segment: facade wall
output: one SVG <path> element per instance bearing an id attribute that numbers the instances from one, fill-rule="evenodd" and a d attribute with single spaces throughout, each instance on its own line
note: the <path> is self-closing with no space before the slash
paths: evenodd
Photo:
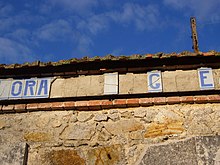
<path id="1" fill-rule="evenodd" d="M 220 106 L 218 103 L 196 104 L 181 104 L 167 105 L 157 105 L 146 107 L 115 108 L 96 111 L 88 111 L 72 110 L 66 111 L 62 110 L 58 111 L 39 111 L 26 113 L 4 114 L 0 114 L 0 140 L 1 146 L 0 151 L 2 160 L 5 164 L 11 164 L 4 154 L 12 152 L 16 153 L 16 150 L 11 151 L 13 147 L 25 142 L 29 145 L 28 160 L 28 165 L 36 165 L 40 164 L 44 165 L 63 164 L 87 164 L 134 164 L 141 161 L 144 151 L 151 146 L 156 146 L 165 142 L 170 144 L 171 142 L 195 136 L 220 135 Z M 13 164 L 19 164 L 18 162 Z"/>
<path id="2" fill-rule="evenodd" d="M 53 98 L 71 97 L 92 96 L 97 96 L 104 95 L 104 75 L 93 75 L 91 76 L 81 76 L 73 78 L 56 78 L 51 87 L 51 93 L 50 97 Z M 179 92 L 196 91 L 200 91 L 199 79 L 198 70 L 185 70 L 187 71 L 179 70 L 174 71 L 166 71 L 161 73 L 162 85 L 162 92 Z M 118 87 L 118 94 L 134 94 L 149 93 L 147 75 L 147 73 L 136 74 L 134 73 L 129 73 L 125 74 L 119 74 L 118 79 L 119 84 Z M 214 69 L 212 70 L 214 85 L 214 89 L 216 90 L 220 89 L 220 69 Z"/>
<path id="3" fill-rule="evenodd" d="M 203 79 L 203 85 L 208 87 L 213 80 L 213 87 L 205 89 L 206 90 L 211 89 L 212 94 L 205 95 L 204 89 L 201 89 L 201 81 L 198 70 L 194 70 L 183 70 L 167 71 L 161 72 L 161 82 L 162 90 L 152 95 L 131 95 L 134 94 L 145 94 L 150 93 L 149 86 L 148 73 L 133 73 L 119 74 L 115 72 L 110 75 L 106 73 L 102 75 L 84 75 L 66 78 L 62 77 L 55 77 L 46 96 L 41 100 L 32 100 L 37 98 L 32 97 L 31 101 L 24 97 L 21 97 L 17 100 L 13 100 L 9 97 L 5 97 L 6 99 L 0 107 L 0 162 L 4 162 L 3 165 L 7 165 L 11 164 L 16 165 L 25 162 L 29 165 L 36 165 L 40 164 L 45 165 L 86 164 L 90 165 L 111 164 L 125 165 L 144 164 L 163 162 L 171 163 L 173 160 L 181 162 L 172 164 L 192 164 L 196 158 L 195 164 L 218 164 L 220 161 L 220 95 L 216 94 L 220 88 L 220 69 L 211 69 L 212 77 L 210 78 L 207 72 L 204 72 Z M 161 151 L 171 152 L 175 150 L 175 153 L 166 153 L 164 161 L 154 160 L 164 156 L 156 147 L 162 145 Z M 180 148 L 181 152 L 180 155 L 189 162 L 185 161 L 172 159 L 172 154 L 176 159 Z M 181 144 L 189 144 L 190 152 L 186 149 L 182 149 Z M 164 144 L 172 144 L 170 150 L 164 150 Z M 192 95 L 180 95 L 184 93 L 191 92 Z M 172 93 L 172 96 L 166 96 L 165 93 Z M 27 80 L 22 80 L 24 86 Z M 118 94 L 122 97 L 112 97 Z M 86 96 L 99 96 L 97 97 L 84 97 Z M 31 86 L 25 89 L 31 90 Z M 202 147 L 203 151 L 199 152 Z M 3 83 L 7 84 L 7 80 Z M 199 90 L 203 92 L 199 94 Z M 163 96 L 159 95 L 163 92 Z M 212 146 L 212 150 L 208 146 Z M 21 104 L 19 99 L 22 99 Z"/>
<path id="4" fill-rule="evenodd" d="M 143 73 L 135 74 L 137 73 L 118 74 L 117 72 L 111 73 L 106 73 L 102 75 L 86 75 L 75 77 L 66 78 L 62 77 L 37 78 L 21 79 L 0 79 L 0 100 L 30 99 L 39 98 L 63 98 L 74 97 L 95 96 L 99 96 L 117 94 L 143 94 L 155 92 L 184 92 L 206 90 L 219 90 L 220 86 L 220 69 L 202 68 L 197 69 L 199 70 L 186 70 L 166 71 L 162 72 L 158 71 L 154 71 Z"/>

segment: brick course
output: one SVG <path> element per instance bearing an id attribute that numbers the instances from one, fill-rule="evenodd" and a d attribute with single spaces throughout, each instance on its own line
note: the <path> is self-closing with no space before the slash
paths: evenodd
<path id="1" fill-rule="evenodd" d="M 56 102 L 42 103 L 38 103 L 22 104 L 0 105 L 1 107 L 1 113 L 13 113 L 20 112 L 35 111 L 56 110 L 99 110 L 104 109 L 132 107 L 145 106 L 163 105 L 168 104 L 191 104 L 212 103 L 216 103 L 220 102 L 220 95 L 208 95 L 206 96 L 202 95 L 200 96 L 177 96 L 165 97 L 143 98 L 134 98 L 126 99 L 104 100 L 99 100 L 77 101 Z"/>

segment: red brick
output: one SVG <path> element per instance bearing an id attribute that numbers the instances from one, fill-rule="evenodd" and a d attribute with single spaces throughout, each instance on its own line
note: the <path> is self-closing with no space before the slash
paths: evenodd
<path id="1" fill-rule="evenodd" d="M 126 99 L 115 99 L 113 102 L 113 106 L 116 107 L 126 107 Z"/>
<path id="2" fill-rule="evenodd" d="M 153 105 L 153 98 L 140 98 L 139 100 L 139 104 L 142 106 L 148 106 Z"/>
<path id="3" fill-rule="evenodd" d="M 212 52 L 205 52 L 201 54 L 203 54 L 203 56 L 213 56 L 215 54 Z"/>
<path id="4" fill-rule="evenodd" d="M 102 100 L 101 103 L 101 107 L 102 109 L 111 108 L 113 107 L 113 101 L 107 100 Z"/>
<path id="5" fill-rule="evenodd" d="M 76 104 L 76 109 L 79 110 L 88 110 L 88 104 L 87 106 L 88 102 L 89 101 L 77 101 Z"/>
<path id="6" fill-rule="evenodd" d="M 72 110 L 76 109 L 76 102 L 74 101 L 70 101 L 66 102 L 63 102 L 63 105 L 64 109 L 69 110 L 71 109 Z"/>
<path id="7" fill-rule="evenodd" d="M 14 108 L 15 112 L 26 112 L 26 104 L 15 104 Z"/>
<path id="8" fill-rule="evenodd" d="M 101 101 L 97 100 L 91 100 L 90 102 L 89 100 L 87 104 L 89 109 L 92 110 L 100 110 L 101 108 Z"/>
<path id="9" fill-rule="evenodd" d="M 3 113 L 10 112 L 14 112 L 14 105 L 3 105 L 2 108 Z"/>
<path id="10" fill-rule="evenodd" d="M 52 102 L 52 108 L 51 106 L 52 110 L 60 110 L 64 109 L 64 103 L 62 102 Z"/>
<path id="11" fill-rule="evenodd" d="M 154 104 L 157 105 L 162 105 L 166 104 L 166 97 L 155 97 L 154 100 Z"/>
<path id="12" fill-rule="evenodd" d="M 52 108 L 52 103 L 39 103 L 38 105 L 38 109 L 41 110 L 51 110 L 52 109 L 51 106 Z"/>
<path id="13" fill-rule="evenodd" d="M 166 100 L 167 103 L 170 104 L 177 104 L 181 102 L 181 101 L 180 97 L 167 97 Z"/>
<path id="14" fill-rule="evenodd" d="M 182 96 L 181 98 L 181 102 L 184 103 L 194 103 L 194 97 L 192 96 Z"/>
<path id="15" fill-rule="evenodd" d="M 129 99 L 125 100 L 128 102 L 126 102 L 127 106 L 134 107 L 139 106 L 139 99 L 138 98 L 136 99 Z"/>
<path id="16" fill-rule="evenodd" d="M 212 95 L 208 96 L 208 98 L 209 102 L 220 102 L 220 95 Z"/>
<path id="17" fill-rule="evenodd" d="M 147 59 L 148 58 L 152 58 L 154 56 L 151 54 L 146 54 Z"/>
<path id="18" fill-rule="evenodd" d="M 206 96 L 194 96 L 194 102 L 197 103 L 205 103 L 209 102 L 208 97 Z"/>
<path id="19" fill-rule="evenodd" d="M 28 111 L 38 110 L 38 104 L 36 103 L 30 103 L 32 104 L 28 104 L 27 103 L 26 108 Z"/>

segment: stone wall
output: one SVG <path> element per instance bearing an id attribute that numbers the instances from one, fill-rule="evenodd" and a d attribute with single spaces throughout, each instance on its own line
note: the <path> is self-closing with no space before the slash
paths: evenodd
<path id="1" fill-rule="evenodd" d="M 104 79 L 105 75 L 92 75 L 88 76 L 82 76 L 71 78 L 64 78 L 58 77 L 53 83 L 51 89 L 51 93 L 50 97 L 53 98 L 71 97 L 90 96 L 97 96 L 104 95 Z M 162 84 L 163 88 L 162 92 L 175 92 L 196 91 L 200 91 L 198 72 L 197 70 L 176 70 L 174 71 L 168 71 L 162 72 Z M 148 93 L 147 73 L 136 74 L 134 73 L 128 73 L 126 74 L 119 74 L 118 78 L 119 84 L 119 89 L 117 94 L 133 94 Z M 214 69 L 212 70 L 214 85 L 214 89 L 216 90 L 220 89 L 220 81 L 219 83 L 220 75 L 220 69 Z"/>
<path id="2" fill-rule="evenodd" d="M 198 104 L 182 104 L 172 105 L 157 105 L 146 107 L 115 108 L 93 111 L 70 110 L 48 111 L 41 111 L 22 113 L 0 114 L 0 161 L 3 165 L 14 164 L 20 164 L 24 158 L 25 145 L 18 145 L 27 143 L 29 145 L 27 161 L 29 165 L 41 165 L 86 164 L 90 165 L 109 164 L 127 164 L 131 165 L 136 164 L 143 164 L 152 160 L 158 159 L 158 163 L 160 157 L 149 157 L 150 153 L 159 155 L 162 154 L 164 158 L 172 153 L 172 146 L 169 154 L 162 149 L 160 150 L 151 147 L 163 146 L 170 143 L 175 148 L 181 147 L 181 145 L 175 145 L 177 142 L 189 139 L 190 137 L 201 136 L 215 136 L 216 142 L 210 141 L 216 147 L 211 151 L 207 150 L 206 155 L 203 159 L 199 159 L 201 165 L 210 158 L 210 164 L 219 163 L 220 151 L 219 153 L 220 146 L 219 139 L 220 129 L 220 104 L 216 103 Z M 192 150 L 181 150 L 182 155 Z M 188 156 L 189 162 L 197 156 Z M 10 161 L 16 158 L 21 161 L 14 162 Z M 192 154 L 204 154 L 200 152 L 192 152 Z M 175 152 L 180 151 L 176 148 Z"/>
<path id="3" fill-rule="evenodd" d="M 162 90 L 163 94 L 158 93 L 153 95 L 146 95 L 150 92 L 148 88 L 149 84 L 148 73 L 130 73 L 122 74 L 114 73 L 99 75 L 84 75 L 66 78 L 62 77 L 56 77 L 51 85 L 49 99 L 45 98 L 41 100 L 4 100 L 0 106 L 0 161 L 2 165 L 19 165 L 27 163 L 29 165 L 81 165 L 85 164 L 90 165 L 110 165 L 175 164 L 219 164 L 220 160 L 220 95 L 216 94 L 220 87 L 220 69 L 210 69 L 214 79 L 204 76 L 204 83 L 208 83 L 213 82 L 213 87 L 204 90 L 212 89 L 207 96 L 204 91 L 200 93 L 201 87 L 201 79 L 199 79 L 198 70 L 181 70 L 158 72 L 161 73 Z M 172 93 L 172 95 L 166 96 L 166 92 Z M 99 96 L 97 97 L 83 97 L 85 96 Z M 141 95 L 131 95 L 133 94 L 143 94 Z M 187 95 L 190 93 L 195 95 Z"/>

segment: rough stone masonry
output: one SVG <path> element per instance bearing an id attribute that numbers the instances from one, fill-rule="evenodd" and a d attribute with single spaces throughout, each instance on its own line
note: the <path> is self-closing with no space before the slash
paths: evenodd
<path id="1" fill-rule="evenodd" d="M 144 107 L 109 109 L 98 111 L 79 111 L 75 110 L 63 111 L 39 111 L 26 113 L 4 114 L 0 114 L 0 141 L 1 145 L 0 160 L 4 165 L 15 164 L 22 164 L 24 159 L 25 145 L 19 144 L 29 144 L 27 161 L 28 165 L 38 165 L 85 164 L 122 164 L 175 164 L 219 164 L 220 160 L 220 139 L 219 135 L 220 131 L 220 108 L 219 104 L 213 103 L 207 104 L 189 104 L 159 105 Z"/>

